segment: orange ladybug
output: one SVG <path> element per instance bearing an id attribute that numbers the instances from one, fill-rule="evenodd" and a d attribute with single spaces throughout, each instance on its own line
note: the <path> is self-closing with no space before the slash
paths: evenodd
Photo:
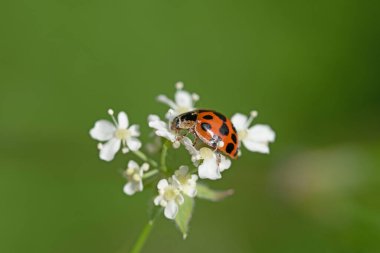
<path id="1" fill-rule="evenodd" d="M 199 139 L 205 144 L 224 154 L 233 159 L 237 158 L 239 147 L 238 137 L 236 130 L 231 121 L 227 117 L 220 113 L 212 110 L 196 110 L 188 112 L 179 115 L 174 118 L 171 125 L 171 129 L 177 132 L 182 130 L 186 130 L 195 135 L 194 146 L 198 139 Z"/>

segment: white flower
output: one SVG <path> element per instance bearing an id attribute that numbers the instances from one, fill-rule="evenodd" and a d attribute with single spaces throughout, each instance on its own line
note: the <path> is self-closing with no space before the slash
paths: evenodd
<path id="1" fill-rule="evenodd" d="M 216 154 L 211 148 L 203 147 L 198 150 L 194 147 L 192 142 L 189 138 L 185 137 L 181 140 L 192 157 L 191 159 L 195 166 L 199 166 L 198 169 L 198 174 L 201 179 L 208 179 L 215 180 L 221 178 L 221 172 L 227 169 L 231 166 L 231 161 L 224 156 L 220 154 Z M 218 156 L 220 156 L 220 160 L 218 165 Z M 200 161 L 204 161 L 201 163 L 200 165 Z"/>
<path id="2" fill-rule="evenodd" d="M 164 210 L 164 214 L 166 218 L 170 219 L 174 219 L 178 213 L 179 205 L 182 205 L 184 202 L 184 198 L 182 194 L 181 193 L 179 186 L 177 182 L 169 179 L 171 181 L 169 181 L 165 179 L 161 179 L 158 183 L 157 187 L 159 192 L 159 194 L 154 200 L 154 204 L 158 206 L 159 205 L 165 208 Z"/>
<path id="3" fill-rule="evenodd" d="M 174 131 L 171 130 L 168 124 L 163 121 L 160 120 L 159 116 L 155 115 L 149 115 L 148 118 L 148 126 L 155 129 L 155 134 L 158 136 L 164 137 L 165 138 L 172 142 L 174 147 L 177 148 L 178 148 L 180 144 L 177 140 L 177 137 Z"/>
<path id="4" fill-rule="evenodd" d="M 149 170 L 149 164 L 145 163 L 143 163 L 141 167 L 134 161 L 130 160 L 128 164 L 128 167 L 125 172 L 128 181 L 125 185 L 123 189 L 124 193 L 128 195 L 132 195 L 136 192 L 141 191 L 143 190 L 143 186 L 142 179 L 144 172 L 145 172 Z"/>
<path id="5" fill-rule="evenodd" d="M 237 131 L 239 141 L 242 142 L 247 149 L 254 152 L 269 153 L 269 145 L 268 147 L 269 142 L 274 142 L 275 138 L 275 132 L 267 125 L 257 124 L 249 128 L 252 121 L 257 115 L 257 111 L 252 111 L 249 118 L 241 113 L 236 113 L 231 119 L 231 120 Z"/>
<path id="6" fill-rule="evenodd" d="M 113 123 L 107 120 L 100 120 L 96 122 L 94 126 L 90 131 L 91 137 L 97 140 L 103 142 L 107 142 L 104 144 L 100 143 L 98 146 L 100 150 L 100 159 L 107 161 L 111 161 L 119 149 L 123 145 L 122 153 L 127 153 L 129 150 L 136 151 L 141 148 L 141 142 L 137 138 L 140 134 L 138 125 L 131 125 L 128 129 L 129 123 L 127 114 L 123 111 L 119 112 L 117 122 L 113 115 L 114 113 L 112 109 L 108 110 L 108 114 L 112 117 Z"/>
<path id="7" fill-rule="evenodd" d="M 159 95 L 157 98 L 158 101 L 163 103 L 169 105 L 171 109 L 168 111 L 165 117 L 170 121 L 175 117 L 180 114 L 190 111 L 194 110 L 194 105 L 197 100 L 199 100 L 199 96 L 195 93 L 191 94 L 183 89 L 183 85 L 184 86 L 182 82 L 177 82 L 176 85 L 175 101 L 171 100 L 167 96 L 163 95 Z"/>
<path id="8" fill-rule="evenodd" d="M 177 182 L 179 186 L 180 190 L 190 197 L 195 197 L 197 192 L 196 187 L 196 182 L 198 178 L 198 176 L 190 174 L 188 166 L 181 166 L 180 165 L 179 170 L 175 171 L 174 175 L 172 176 L 173 180 Z"/>

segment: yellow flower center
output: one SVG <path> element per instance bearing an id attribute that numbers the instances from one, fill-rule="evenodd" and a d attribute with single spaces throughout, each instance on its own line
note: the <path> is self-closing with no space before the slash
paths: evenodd
<path id="1" fill-rule="evenodd" d="M 240 131 L 239 130 L 238 135 L 239 140 L 242 140 L 246 138 L 248 134 L 248 131 L 246 130 L 242 130 L 244 131 Z"/>
<path id="2" fill-rule="evenodd" d="M 115 137 L 121 140 L 126 140 L 129 136 L 130 138 L 130 131 L 127 129 L 117 129 L 115 133 Z"/>
<path id="3" fill-rule="evenodd" d="M 204 159 L 209 159 L 213 157 L 214 153 L 211 149 L 205 147 L 203 148 L 202 148 L 199 150 L 201 158 Z"/>
<path id="4" fill-rule="evenodd" d="M 165 188 L 164 197 L 167 201 L 174 200 L 177 196 L 179 192 L 178 191 L 178 190 L 173 187 L 169 186 L 166 190 Z"/>
<path id="5" fill-rule="evenodd" d="M 191 110 L 191 108 L 185 107 L 179 107 L 175 110 L 180 114 L 187 112 Z"/>

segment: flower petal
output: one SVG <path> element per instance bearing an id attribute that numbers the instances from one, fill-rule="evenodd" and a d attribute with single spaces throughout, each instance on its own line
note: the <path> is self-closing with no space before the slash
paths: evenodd
<path id="1" fill-rule="evenodd" d="M 103 145 L 100 151 L 100 158 L 103 160 L 107 161 L 111 161 L 114 157 L 116 153 L 120 148 L 121 142 L 119 139 L 113 138 Z"/>
<path id="2" fill-rule="evenodd" d="M 182 90 L 177 90 L 175 94 L 175 101 L 178 106 L 184 108 L 188 108 L 190 111 L 193 107 L 193 102 L 191 94 L 189 92 Z"/>
<path id="3" fill-rule="evenodd" d="M 131 125 L 129 128 L 130 133 L 132 137 L 136 137 L 140 135 L 139 126 L 140 125 L 133 124 L 135 125 Z"/>
<path id="4" fill-rule="evenodd" d="M 193 158 L 194 156 L 194 159 L 197 159 L 199 155 L 199 151 L 193 146 L 193 142 L 187 137 L 183 137 L 185 138 L 182 138 L 182 142 L 185 147 L 188 151 Z"/>
<path id="5" fill-rule="evenodd" d="M 156 206 L 160 205 L 162 198 L 162 196 L 160 195 L 156 196 L 154 199 L 154 203 Z"/>
<path id="6" fill-rule="evenodd" d="M 162 179 L 158 182 L 157 187 L 159 190 L 162 190 L 168 186 L 168 181 L 166 179 Z"/>
<path id="7" fill-rule="evenodd" d="M 249 150 L 253 152 L 257 152 L 267 154 L 269 153 L 269 150 L 268 143 L 262 143 L 247 139 L 245 139 L 242 141 L 245 147 Z"/>
<path id="8" fill-rule="evenodd" d="M 100 141 L 107 141 L 111 139 L 112 139 L 113 136 L 116 129 L 115 127 L 110 121 L 106 120 L 100 120 L 96 122 L 95 123 L 94 127 L 90 130 L 90 134 L 92 138 L 97 140 Z"/>
<path id="9" fill-rule="evenodd" d="M 179 205 L 182 205 L 184 202 L 184 198 L 182 194 L 178 194 L 175 200 Z"/>
<path id="10" fill-rule="evenodd" d="M 135 183 L 129 182 L 126 184 L 125 185 L 123 189 L 124 193 L 128 195 L 133 195 L 136 191 L 136 185 L 134 184 Z"/>
<path id="11" fill-rule="evenodd" d="M 185 191 L 184 191 L 186 194 L 187 195 L 190 197 L 195 197 L 197 193 L 197 191 L 196 187 L 187 187 Z"/>
<path id="12" fill-rule="evenodd" d="M 229 168 L 230 168 L 231 164 L 231 160 L 227 159 L 225 156 L 221 156 L 221 160 L 219 166 L 220 172 L 221 172 Z"/>
<path id="13" fill-rule="evenodd" d="M 132 151 L 136 151 L 141 148 L 141 144 L 142 145 L 140 141 L 137 138 L 131 137 L 126 140 L 127 144 L 127 145 Z"/>
<path id="14" fill-rule="evenodd" d="M 198 173 L 200 178 L 203 179 L 209 179 L 213 180 L 220 179 L 221 177 L 221 176 L 216 160 L 215 156 L 214 158 L 211 158 L 203 160 L 203 162 L 198 168 Z"/>
<path id="15" fill-rule="evenodd" d="M 258 142 L 266 142 L 264 143 L 270 142 L 274 142 L 275 138 L 275 133 L 268 125 L 256 124 L 248 130 L 248 134 L 247 138 L 250 140 Z"/>
<path id="16" fill-rule="evenodd" d="M 178 206 L 176 202 L 174 201 L 169 201 L 166 206 L 164 212 L 165 217 L 169 219 L 174 219 L 178 212 Z"/>
<path id="17" fill-rule="evenodd" d="M 231 117 L 231 121 L 236 129 L 238 131 L 245 130 L 247 128 L 246 124 L 248 119 L 246 115 L 240 113 L 236 113 Z"/>
<path id="18" fill-rule="evenodd" d="M 118 127 L 122 129 L 126 129 L 128 127 L 129 123 L 128 117 L 126 113 L 122 111 L 120 113 L 119 111 L 118 118 Z"/>
<path id="19" fill-rule="evenodd" d="M 130 168 L 134 169 L 139 168 L 139 166 L 134 160 L 130 160 L 128 163 L 128 168 Z"/>
<path id="20" fill-rule="evenodd" d="M 171 108 L 176 109 L 177 107 L 177 106 L 174 102 L 164 95 L 159 95 L 157 98 L 158 101 L 165 104 L 169 105 Z"/>

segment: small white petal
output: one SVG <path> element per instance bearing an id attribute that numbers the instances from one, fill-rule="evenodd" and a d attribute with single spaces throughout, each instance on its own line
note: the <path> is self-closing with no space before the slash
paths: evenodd
<path id="1" fill-rule="evenodd" d="M 188 166 L 183 165 L 179 167 L 179 168 L 175 173 L 176 175 L 181 176 L 186 176 L 188 172 L 189 169 Z"/>
<path id="2" fill-rule="evenodd" d="M 186 149 L 187 149 L 191 156 L 195 158 L 199 156 L 199 151 L 193 146 L 193 142 L 187 137 L 183 137 L 185 138 L 182 138 L 182 142 Z"/>
<path id="3" fill-rule="evenodd" d="M 229 168 L 230 168 L 231 164 L 231 160 L 230 160 L 223 156 L 221 156 L 221 160 L 219 166 L 220 172 L 221 172 Z"/>
<path id="4" fill-rule="evenodd" d="M 161 190 L 165 189 L 168 185 L 168 181 L 166 179 L 162 179 L 158 182 L 157 187 L 160 191 Z"/>
<path id="5" fill-rule="evenodd" d="M 129 149 L 127 147 L 123 147 L 122 149 L 122 153 L 125 154 L 129 152 Z"/>
<path id="6" fill-rule="evenodd" d="M 126 140 L 127 144 L 127 145 L 132 151 L 136 151 L 140 149 L 142 144 L 141 143 L 137 138 L 131 137 Z"/>
<path id="7" fill-rule="evenodd" d="M 136 189 L 134 184 L 135 183 L 129 182 L 126 184 L 125 185 L 123 189 L 124 193 L 128 195 L 133 195 L 136 191 Z"/>
<path id="8" fill-rule="evenodd" d="M 175 140 L 172 145 L 174 149 L 178 149 L 180 146 L 180 142 L 176 140 Z M 176 139 L 175 135 L 174 138 L 175 139 Z"/>
<path id="9" fill-rule="evenodd" d="M 103 160 L 107 161 L 111 161 L 114 157 L 116 153 L 120 148 L 121 142 L 119 139 L 113 138 L 103 145 L 102 149 L 100 151 L 100 158 Z"/>
<path id="10" fill-rule="evenodd" d="M 174 219 L 178 212 L 178 207 L 177 203 L 174 202 L 176 201 L 169 201 L 166 206 L 164 212 L 165 217 L 169 219 Z"/>
<path id="11" fill-rule="evenodd" d="M 240 113 L 236 113 L 231 117 L 231 121 L 235 127 L 237 131 L 245 130 L 247 128 L 246 124 L 248 119 L 247 116 L 244 115 Z"/>
<path id="12" fill-rule="evenodd" d="M 141 191 L 139 192 L 143 191 L 143 183 L 141 179 L 136 186 L 136 191 Z"/>
<path id="13" fill-rule="evenodd" d="M 164 95 L 159 95 L 157 98 L 158 101 L 168 105 L 172 108 L 175 109 L 177 108 L 177 106 L 174 102 Z"/>
<path id="14" fill-rule="evenodd" d="M 128 130 L 129 130 L 132 137 L 136 137 L 140 135 L 139 126 L 135 124 L 133 125 L 131 125 Z"/>
<path id="15" fill-rule="evenodd" d="M 148 122 L 153 121 L 160 121 L 160 120 L 159 116 L 153 114 L 149 114 L 151 115 L 148 115 Z"/>
<path id="16" fill-rule="evenodd" d="M 183 198 L 182 194 L 179 194 L 176 198 L 175 202 L 176 201 L 179 205 L 182 205 L 184 202 L 184 196 Z"/>
<path id="17" fill-rule="evenodd" d="M 140 168 L 142 173 L 149 170 L 149 166 L 150 167 L 148 163 L 143 163 L 141 167 L 142 168 Z"/>
<path id="18" fill-rule="evenodd" d="M 128 162 L 128 166 L 126 167 L 134 169 L 139 168 L 138 164 L 133 160 L 131 160 Z"/>
<path id="19" fill-rule="evenodd" d="M 190 197 L 192 197 L 192 198 L 196 196 L 197 192 L 196 187 L 188 187 L 185 193 Z"/>
<path id="20" fill-rule="evenodd" d="M 191 110 L 193 106 L 193 103 L 192 96 L 189 92 L 181 90 L 177 90 L 175 94 L 175 98 L 176 104 L 180 107 L 185 108 L 189 108 L 189 110 Z"/>
<path id="21" fill-rule="evenodd" d="M 214 180 L 222 178 L 216 161 L 216 158 L 210 158 L 208 159 L 203 160 L 203 162 L 198 168 L 198 173 L 200 178 L 203 179 L 209 179 Z"/>
<path id="22" fill-rule="evenodd" d="M 100 120 L 95 123 L 94 127 L 90 130 L 90 134 L 92 138 L 97 140 L 100 141 L 107 141 L 113 138 L 114 133 L 116 129 L 114 125 L 110 122 L 107 120 Z"/>
<path id="23" fill-rule="evenodd" d="M 154 199 L 154 203 L 156 206 L 160 205 L 160 204 L 162 200 L 162 196 L 160 195 L 156 196 Z"/>
<path id="24" fill-rule="evenodd" d="M 119 111 L 118 118 L 118 127 L 122 129 L 126 129 L 128 127 L 129 123 L 128 117 L 126 113 L 122 111 L 120 113 Z"/>
<path id="25" fill-rule="evenodd" d="M 257 152 L 267 154 L 269 153 L 269 148 L 267 143 L 262 143 L 254 141 L 247 139 L 245 139 L 242 141 L 245 147 L 249 150 L 253 152 Z"/>
<path id="26" fill-rule="evenodd" d="M 275 133 L 268 125 L 256 124 L 248 130 L 248 135 L 247 139 L 252 140 L 258 142 L 273 142 L 275 139 Z"/>

